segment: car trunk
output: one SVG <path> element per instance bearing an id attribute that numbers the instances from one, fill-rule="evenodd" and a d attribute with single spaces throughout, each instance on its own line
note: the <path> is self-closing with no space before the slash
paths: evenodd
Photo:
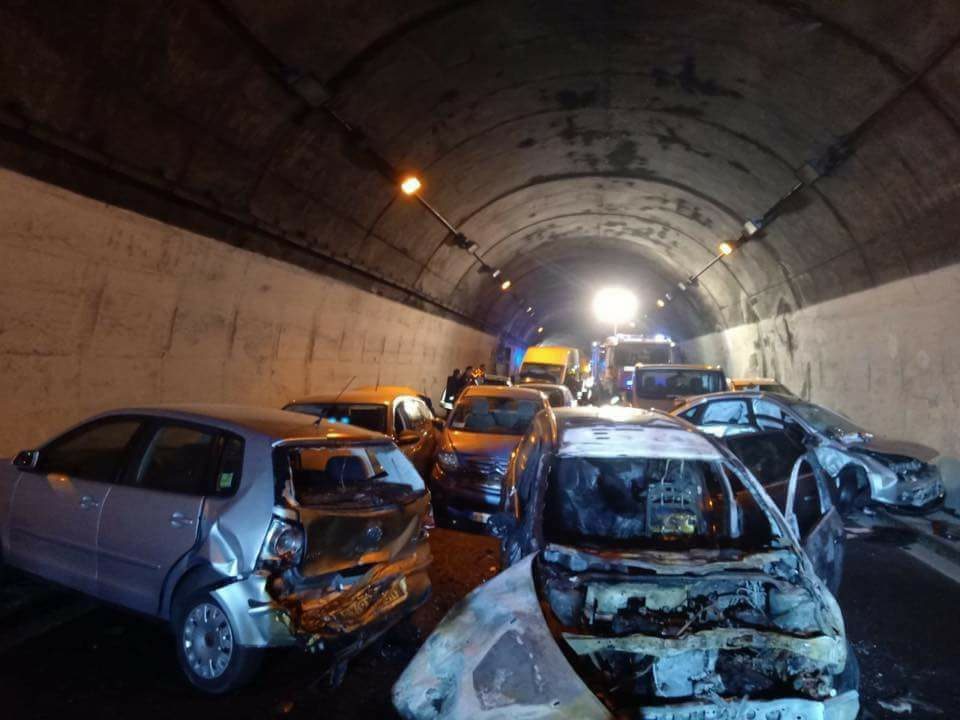
<path id="1" fill-rule="evenodd" d="M 431 559 L 422 524 L 430 509 L 429 495 L 424 488 L 399 483 L 378 481 L 376 476 L 341 487 L 332 487 L 307 469 L 295 472 L 293 507 L 285 512 L 303 528 L 304 546 L 297 563 L 273 583 L 275 597 L 289 613 L 293 628 L 298 634 L 311 636 L 311 641 L 355 632 L 393 616 L 403 609 L 418 605 L 430 590 L 426 571 Z"/>

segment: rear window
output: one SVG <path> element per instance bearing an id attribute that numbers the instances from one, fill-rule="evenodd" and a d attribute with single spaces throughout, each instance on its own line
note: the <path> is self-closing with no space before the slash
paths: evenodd
<path id="1" fill-rule="evenodd" d="M 757 504 L 756 499 L 740 485 L 736 477 L 717 462 L 694 460 L 627 458 L 560 457 L 551 469 L 543 518 L 544 534 L 547 541 L 576 546 L 610 547 L 625 550 L 673 550 L 735 548 L 753 551 L 769 547 L 773 537 L 770 521 Z"/>
<path id="2" fill-rule="evenodd" d="M 385 405 L 371 404 L 331 404 L 295 403 L 285 406 L 285 410 L 307 414 L 331 422 L 355 425 L 376 432 L 387 433 L 387 409 Z"/>
<path id="3" fill-rule="evenodd" d="M 373 506 L 404 501 L 413 495 L 424 493 L 425 487 L 422 479 L 408 459 L 394 446 L 385 444 L 360 446 L 291 446 L 279 448 L 275 453 L 275 470 L 281 494 L 301 505 L 350 505 Z"/>
<path id="4" fill-rule="evenodd" d="M 685 370 L 670 370 L 636 369 L 633 388 L 638 396 L 646 398 L 666 398 L 672 396 L 690 396 L 725 391 L 725 379 L 723 373 L 715 371 Z"/>
<path id="5" fill-rule="evenodd" d="M 450 420 L 450 429 L 477 433 L 519 435 L 524 434 L 541 406 L 537 401 L 502 397 L 472 395 L 468 397 L 462 397 L 456 406 Z"/>

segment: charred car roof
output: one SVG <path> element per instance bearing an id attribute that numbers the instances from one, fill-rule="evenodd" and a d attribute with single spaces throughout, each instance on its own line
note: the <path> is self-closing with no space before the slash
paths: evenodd
<path id="1" fill-rule="evenodd" d="M 557 426 L 558 455 L 611 457 L 642 456 L 647 457 L 696 459 L 712 461 L 725 459 L 723 452 L 706 436 L 684 421 L 662 413 L 639 409 L 610 407 L 581 407 L 577 408 L 558 408 L 553 411 Z"/>

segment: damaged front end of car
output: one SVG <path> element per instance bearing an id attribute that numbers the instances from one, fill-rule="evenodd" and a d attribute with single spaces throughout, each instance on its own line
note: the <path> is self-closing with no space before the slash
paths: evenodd
<path id="1" fill-rule="evenodd" d="M 917 445 L 918 453 L 904 454 L 898 445 L 893 445 L 888 441 L 871 439 L 871 442 L 836 447 L 828 445 L 817 448 L 816 453 L 825 470 L 839 483 L 845 472 L 852 468 L 861 468 L 869 484 L 870 500 L 879 504 L 915 512 L 928 512 L 942 505 L 946 494 L 939 467 L 930 461 L 936 452 Z"/>
<path id="2" fill-rule="evenodd" d="M 806 582 L 801 559 L 790 550 L 774 550 L 734 561 L 679 559 L 665 554 L 621 555 L 550 545 L 540 554 L 526 558 L 471 594 L 442 622 L 394 687 L 394 703 L 403 716 L 420 720 L 458 717 L 645 718 L 660 720 L 703 720 L 709 718 L 763 718 L 767 720 L 854 720 L 860 707 L 855 683 L 843 680 L 849 657 L 841 615 L 834 599 L 817 584 Z"/>
<path id="3" fill-rule="evenodd" d="M 847 662 L 847 648 L 841 615 L 833 598 L 816 583 L 807 582 L 799 557 L 788 550 L 772 550 L 727 563 L 720 558 L 702 563 L 666 554 L 633 557 L 550 546 L 535 565 L 535 575 L 547 618 L 582 678 L 613 712 L 644 718 L 762 717 L 801 719 L 855 717 L 858 705 L 855 690 L 838 683 Z"/>

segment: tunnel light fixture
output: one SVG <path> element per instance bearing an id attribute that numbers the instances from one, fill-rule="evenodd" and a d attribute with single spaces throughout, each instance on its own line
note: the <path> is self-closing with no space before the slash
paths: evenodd
<path id="1" fill-rule="evenodd" d="M 512 283 L 509 279 L 505 279 L 501 284 L 501 290 L 505 291 L 509 290 L 512 285 Z"/>
<path id="2" fill-rule="evenodd" d="M 638 308 L 638 299 L 632 291 L 621 287 L 609 287 L 599 290 L 594 296 L 592 306 L 595 317 L 602 323 L 613 325 L 615 334 L 617 326 L 634 321 Z"/>
<path id="3" fill-rule="evenodd" d="M 528 306 L 526 309 L 526 311 L 528 314 L 532 314 L 533 312 L 533 308 L 532 306 Z"/>
<path id="4" fill-rule="evenodd" d="M 538 334 L 542 334 L 544 332 L 544 328 L 545 327 L 542 326 L 538 327 L 537 332 Z"/>
<path id="5" fill-rule="evenodd" d="M 492 277 L 495 278 L 499 277 L 501 274 L 501 270 L 499 269 L 493 269 L 491 273 Z"/>
<path id="6" fill-rule="evenodd" d="M 400 186 L 403 193 L 409 196 L 417 193 L 422 188 L 422 184 L 419 178 L 414 175 L 408 175 L 401 181 Z"/>
<path id="7" fill-rule="evenodd" d="M 733 253 L 734 249 L 734 245 L 729 242 L 724 241 L 719 244 L 718 250 L 721 255 L 728 256 Z"/>
<path id="8" fill-rule="evenodd" d="M 664 308 L 666 304 L 666 302 L 661 298 L 656 299 L 656 304 L 658 308 Z"/>

